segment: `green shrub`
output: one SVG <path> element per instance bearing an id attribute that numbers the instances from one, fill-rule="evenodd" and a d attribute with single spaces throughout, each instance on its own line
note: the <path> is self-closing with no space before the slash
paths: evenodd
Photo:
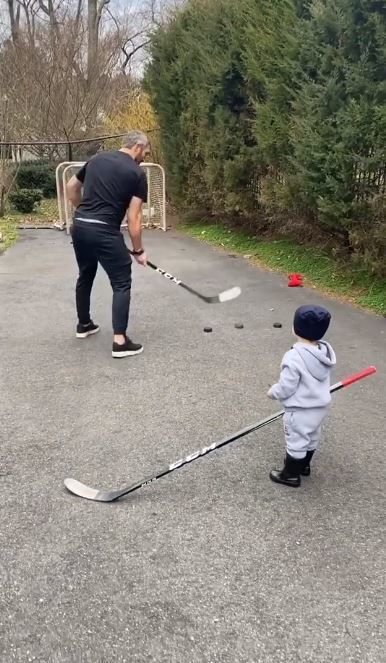
<path id="1" fill-rule="evenodd" d="M 17 177 L 17 185 L 22 189 L 38 189 L 42 191 L 45 198 L 54 198 L 56 195 L 56 185 L 55 174 L 56 164 L 54 163 L 43 161 L 36 161 L 32 162 L 24 162 L 20 165 Z"/>
<path id="2" fill-rule="evenodd" d="M 18 211 L 22 213 L 31 213 L 34 211 L 36 203 L 38 203 L 43 199 L 43 194 L 41 190 L 37 189 L 19 189 L 9 195 L 9 200 L 13 207 Z"/>

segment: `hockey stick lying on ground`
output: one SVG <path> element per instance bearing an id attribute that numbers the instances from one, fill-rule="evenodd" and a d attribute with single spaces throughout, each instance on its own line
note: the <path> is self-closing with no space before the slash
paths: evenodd
<path id="1" fill-rule="evenodd" d="M 64 482 L 65 487 L 71 492 L 78 496 L 91 500 L 103 502 L 112 502 L 123 496 L 133 492 L 144 486 L 149 484 L 168 474 L 197 459 L 232 442 L 277 420 L 284 414 L 284 409 L 266 418 L 239 431 L 220 441 L 202 449 L 175 462 L 162 470 L 152 477 L 148 477 L 128 487 L 118 490 L 100 491 L 96 489 L 89 487 L 74 479 L 66 478 Z M 358 381 L 375 373 L 377 369 L 373 366 L 369 366 L 368 368 L 337 383 L 331 387 L 330 392 L 333 393 Z"/>
<path id="2" fill-rule="evenodd" d="M 207 303 L 223 303 L 237 298 L 241 293 L 241 289 L 237 286 L 231 288 L 213 296 L 206 296 L 200 293 L 191 287 L 185 284 L 179 279 L 157 266 L 148 260 L 147 265 L 157 272 L 159 273 L 169 280 Z"/>

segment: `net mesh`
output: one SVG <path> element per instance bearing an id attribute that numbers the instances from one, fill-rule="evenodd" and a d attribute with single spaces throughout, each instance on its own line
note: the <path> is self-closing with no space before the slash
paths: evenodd
<path id="1" fill-rule="evenodd" d="M 163 168 L 157 164 L 151 164 L 143 163 L 142 166 L 146 173 L 148 185 L 148 197 L 147 202 L 143 208 L 143 221 L 145 227 L 150 227 L 166 229 L 165 191 L 165 178 Z"/>
<path id="2" fill-rule="evenodd" d="M 147 228 L 158 228 L 166 231 L 166 207 L 165 184 L 165 176 L 164 169 L 159 164 L 147 163 L 145 162 L 140 165 L 144 170 L 146 174 L 148 186 L 148 198 L 146 202 L 143 206 L 143 226 Z M 68 234 L 72 222 L 73 208 L 66 196 L 66 185 L 70 179 L 80 168 L 84 162 L 63 162 L 57 167 L 56 174 L 56 182 L 58 203 L 59 221 L 56 225 L 62 229 L 66 228 Z M 126 220 L 123 220 L 122 227 L 127 227 Z"/>

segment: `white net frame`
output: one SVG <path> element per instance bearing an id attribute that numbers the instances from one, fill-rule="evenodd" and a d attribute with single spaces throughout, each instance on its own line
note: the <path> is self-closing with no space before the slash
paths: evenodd
<path id="1" fill-rule="evenodd" d="M 142 162 L 141 167 L 145 170 L 148 186 L 148 197 L 147 201 L 143 206 L 143 227 L 148 228 L 155 228 L 166 231 L 166 197 L 165 172 L 162 166 L 154 163 Z M 66 195 L 66 185 L 71 177 L 83 166 L 85 162 L 71 162 L 67 161 L 58 165 L 56 169 L 56 183 L 59 221 L 54 225 L 62 230 L 66 229 L 67 234 L 69 234 L 74 210 Z M 127 227 L 126 219 L 122 219 L 122 227 Z"/>

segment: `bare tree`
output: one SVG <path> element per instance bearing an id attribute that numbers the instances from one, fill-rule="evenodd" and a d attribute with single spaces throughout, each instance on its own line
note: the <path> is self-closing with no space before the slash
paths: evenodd
<path id="1" fill-rule="evenodd" d="M 97 131 L 112 107 L 119 100 L 124 104 L 144 48 L 147 44 L 149 31 L 161 18 L 159 1 L 125 0 L 124 4 L 113 0 L 0 0 L 7 12 L 9 33 L 0 45 L 0 90 L 9 97 L 9 111 L 12 117 L 11 139 L 28 140 L 83 137 Z"/>
<path id="2" fill-rule="evenodd" d="M 22 16 L 28 37 L 29 42 L 33 43 L 34 39 L 35 27 L 35 20 L 38 14 L 39 8 L 39 4 L 38 0 L 15 0 L 18 4 L 19 14 L 22 9 Z"/>
<path id="3" fill-rule="evenodd" d="M 119 44 L 111 34 L 100 39 L 98 59 L 98 76 L 87 77 L 87 64 L 84 57 L 84 45 L 87 35 L 87 27 L 82 23 L 80 27 L 76 25 L 76 20 L 72 18 L 65 21 L 55 43 L 55 53 L 51 53 L 52 35 L 50 27 L 41 25 L 36 28 L 34 45 L 25 43 L 16 57 L 13 48 L 4 54 L 0 63 L 0 88 L 9 90 L 10 106 L 14 121 L 12 129 L 20 140 L 36 140 L 44 136 L 54 139 L 77 137 L 81 137 L 97 128 L 104 113 L 108 112 L 111 96 L 112 84 L 120 57 Z"/>

